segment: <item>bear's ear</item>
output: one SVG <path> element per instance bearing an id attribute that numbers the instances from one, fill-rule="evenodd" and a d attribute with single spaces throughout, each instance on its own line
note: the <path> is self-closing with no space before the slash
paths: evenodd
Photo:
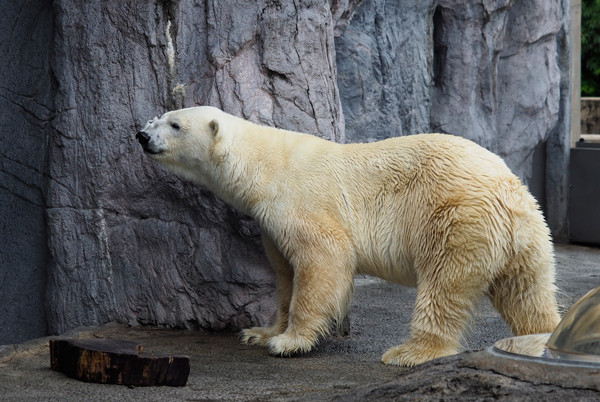
<path id="1" fill-rule="evenodd" d="M 213 120 L 208 123 L 209 128 L 210 132 L 215 138 L 217 136 L 219 129 L 219 125 L 217 121 L 218 120 Z"/>

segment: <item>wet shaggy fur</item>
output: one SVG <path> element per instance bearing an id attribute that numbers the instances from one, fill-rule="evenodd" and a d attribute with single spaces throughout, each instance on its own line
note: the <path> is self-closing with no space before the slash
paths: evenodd
<path id="1" fill-rule="evenodd" d="M 548 228 L 534 198 L 499 157 L 468 140 L 449 135 L 421 134 L 365 144 L 337 144 L 310 135 L 261 126 L 227 114 L 210 106 L 173 111 L 149 122 L 137 136 L 148 154 L 172 171 L 201 184 L 244 213 L 254 218 L 260 225 L 266 253 L 277 275 L 277 321 L 270 327 L 245 329 L 240 339 L 245 343 L 266 346 L 271 354 L 287 356 L 311 350 L 320 337 L 327 334 L 332 320 L 339 320 L 345 314 L 352 295 L 354 274 L 368 274 L 407 286 L 417 286 L 417 299 L 412 319 L 410 339 L 384 353 L 382 361 L 387 364 L 410 366 L 457 352 L 461 335 L 479 298 L 486 295 L 516 335 L 551 332 L 560 321 L 555 297 L 553 249 Z"/>

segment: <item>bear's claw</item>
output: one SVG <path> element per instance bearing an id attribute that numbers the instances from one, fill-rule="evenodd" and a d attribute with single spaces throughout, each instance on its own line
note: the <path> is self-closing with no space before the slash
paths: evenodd
<path id="1" fill-rule="evenodd" d="M 241 343 L 249 345 L 253 345 L 266 346 L 267 340 L 271 337 L 277 334 L 273 327 L 252 327 L 254 328 L 244 329 L 240 334 L 239 339 Z"/>
<path id="2" fill-rule="evenodd" d="M 242 331 L 242 333 L 240 333 L 239 338 L 238 338 L 241 343 L 250 345 L 256 343 L 258 339 L 254 336 L 249 336 L 245 335 Z"/>

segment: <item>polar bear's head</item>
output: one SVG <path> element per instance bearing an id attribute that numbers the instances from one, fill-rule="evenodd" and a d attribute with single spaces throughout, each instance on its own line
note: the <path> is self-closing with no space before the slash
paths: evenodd
<path id="1" fill-rule="evenodd" d="M 190 151 L 195 154 L 205 152 L 213 142 L 218 130 L 218 114 L 223 113 L 215 108 L 204 106 L 171 111 L 148 121 L 143 129 L 135 135 L 146 153 L 158 160 L 170 159 L 174 160 L 184 157 L 189 157 Z"/>
<path id="2" fill-rule="evenodd" d="M 191 179 L 202 182 L 215 156 L 215 146 L 222 137 L 222 125 L 224 113 L 218 109 L 206 106 L 202 106 L 168 112 L 147 122 L 144 128 L 137 133 L 136 137 L 147 155 L 174 171 Z"/>

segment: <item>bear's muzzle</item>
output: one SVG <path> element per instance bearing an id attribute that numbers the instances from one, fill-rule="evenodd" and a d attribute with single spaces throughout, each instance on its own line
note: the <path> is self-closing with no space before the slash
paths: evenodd
<path id="1" fill-rule="evenodd" d="M 139 131 L 136 135 L 136 139 L 138 140 L 142 147 L 145 153 L 154 154 L 160 153 L 150 147 L 150 135 L 147 133 L 143 131 Z"/>

